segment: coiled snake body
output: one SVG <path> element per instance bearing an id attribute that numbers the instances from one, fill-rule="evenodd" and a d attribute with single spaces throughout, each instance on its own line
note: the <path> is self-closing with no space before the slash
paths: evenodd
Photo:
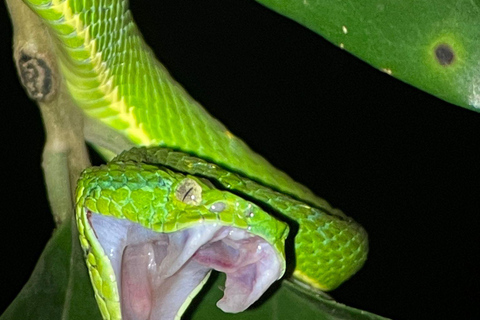
<path id="1" fill-rule="evenodd" d="M 331 290 L 350 277 L 363 265 L 368 251 L 367 236 L 362 227 L 267 162 L 212 117 L 174 81 L 145 44 L 133 20 L 126 1 L 114 0 L 23 0 L 48 25 L 54 41 L 62 76 L 72 98 L 85 114 L 125 137 L 135 145 L 144 147 L 125 152 L 104 166 L 86 169 L 78 183 L 76 215 L 78 227 L 98 305 L 105 319 L 178 319 L 205 282 L 212 268 L 227 273 L 225 295 L 218 305 L 227 312 L 238 312 L 245 309 L 286 271 L 285 242 L 290 228 L 294 237 L 291 261 L 294 278 L 322 290 Z"/>

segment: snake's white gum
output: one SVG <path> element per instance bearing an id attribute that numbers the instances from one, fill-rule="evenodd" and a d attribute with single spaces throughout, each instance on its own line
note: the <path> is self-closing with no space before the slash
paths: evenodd
<path id="1" fill-rule="evenodd" d="M 254 236 L 243 230 L 214 223 L 203 224 L 169 234 L 155 232 L 130 221 L 87 212 L 87 216 L 96 236 L 109 260 L 114 271 L 122 305 L 122 314 L 125 319 L 174 319 L 181 311 L 192 292 L 201 288 L 213 269 L 226 273 L 227 279 L 225 285 L 224 296 L 216 305 L 226 312 L 239 312 L 245 310 L 263 294 L 283 273 L 280 258 L 270 244 L 258 236 Z"/>

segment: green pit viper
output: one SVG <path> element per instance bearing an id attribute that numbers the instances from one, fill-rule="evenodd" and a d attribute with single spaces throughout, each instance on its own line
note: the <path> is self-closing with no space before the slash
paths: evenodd
<path id="1" fill-rule="evenodd" d="M 121 154 L 105 165 L 86 169 L 78 182 L 76 198 L 76 216 L 78 228 L 97 302 L 104 319 L 178 319 L 206 281 L 212 269 L 225 272 L 227 276 L 224 296 L 217 306 L 227 312 L 239 312 L 249 307 L 276 280 L 284 275 L 287 263 L 292 266 L 292 277 L 316 289 L 332 290 L 359 270 L 365 262 L 368 249 L 367 234 L 359 224 L 268 163 L 211 116 L 174 81 L 143 40 L 132 18 L 126 0 L 23 0 L 48 27 L 53 40 L 62 78 L 75 104 L 91 119 L 125 138 L 137 147 Z M 294 254 L 286 261 L 285 244 L 290 230 Z M 109 157 L 114 149 L 92 140 L 99 151 Z"/>

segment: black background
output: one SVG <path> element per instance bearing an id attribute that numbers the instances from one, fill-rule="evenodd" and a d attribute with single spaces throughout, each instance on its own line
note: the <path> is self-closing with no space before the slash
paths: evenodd
<path id="1" fill-rule="evenodd" d="M 274 164 L 359 221 L 369 231 L 371 251 L 365 267 L 355 276 L 331 294 L 338 300 L 348 305 L 397 319 L 479 319 L 479 201 L 480 159 L 479 148 L 480 115 L 441 101 L 374 69 L 304 28 L 251 1 L 197 1 L 163 0 L 156 2 L 139 1 L 132 4 L 135 17 L 147 41 L 177 80 L 219 120 Z M 0 7 L 1 52 L 0 123 L 2 177 L 0 199 L 0 249 L 2 270 L 0 274 L 0 313 L 10 303 L 26 281 L 53 229 L 40 166 L 44 135 L 38 108 L 28 100 L 19 84 L 11 58 L 11 29 L 5 6 Z"/>

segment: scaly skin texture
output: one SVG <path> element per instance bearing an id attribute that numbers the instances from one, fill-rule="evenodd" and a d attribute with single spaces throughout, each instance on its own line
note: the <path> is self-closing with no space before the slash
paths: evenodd
<path id="1" fill-rule="evenodd" d="M 121 319 L 120 295 L 114 271 L 88 220 L 90 211 L 122 219 L 128 219 L 156 232 L 171 233 L 202 223 L 214 223 L 225 226 L 234 226 L 266 239 L 275 248 L 283 263 L 283 270 L 285 270 L 285 261 L 284 244 L 289 230 L 288 225 L 274 218 L 255 204 L 229 192 L 213 188 L 197 177 L 175 172 L 168 169 L 126 160 L 119 160 L 100 167 L 93 167 L 85 170 L 78 182 L 76 214 L 81 244 L 85 251 L 87 264 L 100 310 L 104 319 Z M 197 204 L 188 204 L 177 199 L 175 192 L 185 179 L 191 179 L 197 182 L 202 188 L 201 202 Z M 225 209 L 220 212 L 211 211 L 211 207 L 221 201 Z"/>
<path id="2" fill-rule="evenodd" d="M 221 124 L 213 118 L 172 79 L 143 41 L 125 1 L 77 0 L 23 0 L 50 27 L 63 79 L 73 99 L 87 116 L 122 134 L 136 145 L 173 148 L 189 154 L 152 149 L 117 159 L 121 162 L 99 169 L 88 169 L 80 181 L 77 196 L 77 222 L 99 305 L 105 318 L 118 318 L 120 314 L 118 294 L 109 263 L 88 224 L 84 208 L 103 214 L 131 220 L 156 231 L 172 232 L 195 224 L 200 218 L 248 229 L 271 243 L 279 252 L 283 252 L 283 238 L 285 227 L 268 215 L 275 214 L 298 228 L 295 240 L 295 277 L 317 288 L 331 290 L 355 273 L 364 263 L 368 249 L 366 233 L 358 224 L 282 172 L 276 169 L 232 134 Z M 204 201 L 216 201 L 220 199 L 265 207 L 269 214 L 258 208 L 251 223 L 238 216 L 238 212 L 215 216 L 197 209 L 187 216 L 179 216 L 179 212 L 187 207 L 182 204 L 169 202 L 163 197 L 179 179 L 184 179 L 184 174 L 204 176 L 220 183 L 220 190 L 211 189 L 211 198 L 205 197 Z M 139 211 L 144 196 L 151 201 L 159 201 L 169 215 L 156 217 L 153 211 Z M 131 163 L 130 160 L 163 164 L 176 172 Z M 161 176 L 166 185 L 152 185 L 148 179 Z M 254 204 L 240 197 L 246 195 Z M 168 217 L 173 218 L 176 223 L 170 223 Z M 210 186 L 202 185 L 208 191 Z"/>
<path id="3" fill-rule="evenodd" d="M 207 178 L 224 188 L 241 195 L 247 196 L 260 205 L 267 207 L 280 218 L 292 220 L 299 225 L 295 238 L 295 253 L 296 265 L 294 276 L 306 283 L 323 290 L 330 290 L 334 289 L 360 269 L 366 259 L 368 248 L 368 241 L 366 232 L 361 226 L 338 210 L 326 210 L 305 204 L 288 196 L 261 185 L 249 179 L 224 169 L 219 166 L 201 159 L 182 153 L 159 147 L 151 147 L 147 148 L 133 149 L 119 155 L 111 162 L 133 160 L 140 163 L 160 164 L 182 172 Z"/>
<path id="4" fill-rule="evenodd" d="M 171 233 L 201 223 L 215 222 L 244 229 L 267 240 L 284 259 L 284 243 L 289 230 L 287 226 L 259 207 L 264 207 L 281 219 L 293 220 L 298 226 L 295 242 L 295 277 L 311 286 L 325 290 L 334 289 L 361 268 L 365 261 L 368 249 L 367 235 L 362 227 L 339 211 L 328 211 L 313 207 L 204 160 L 187 154 L 160 147 L 150 147 L 131 150 L 123 153 L 104 166 L 86 169 L 79 180 L 77 191 L 77 221 L 82 245 L 87 255 L 87 263 L 100 309 L 105 318 L 120 318 L 120 301 L 116 281 L 108 283 L 108 279 L 115 279 L 113 270 L 88 221 L 88 211 L 130 220 L 158 232 Z M 175 190 L 185 178 L 194 179 L 203 188 L 200 205 L 187 204 L 175 198 Z M 225 203 L 225 210 L 220 213 L 215 213 L 208 209 L 220 202 Z M 223 191 L 205 183 L 204 178 L 220 188 L 229 191 Z M 252 201 L 245 201 L 241 196 L 248 196 Z"/>
<path id="5" fill-rule="evenodd" d="M 113 0 L 72 0 L 66 1 L 52 0 L 24 0 L 51 28 L 56 41 L 60 67 L 70 93 L 78 105 L 87 115 L 124 134 L 137 145 L 170 147 L 194 154 L 204 159 L 208 159 L 225 167 L 318 206 L 329 208 L 329 204 L 270 164 L 262 157 L 255 153 L 242 141 L 229 132 L 222 124 L 212 117 L 175 82 L 144 42 L 135 24 L 125 1 Z"/>

